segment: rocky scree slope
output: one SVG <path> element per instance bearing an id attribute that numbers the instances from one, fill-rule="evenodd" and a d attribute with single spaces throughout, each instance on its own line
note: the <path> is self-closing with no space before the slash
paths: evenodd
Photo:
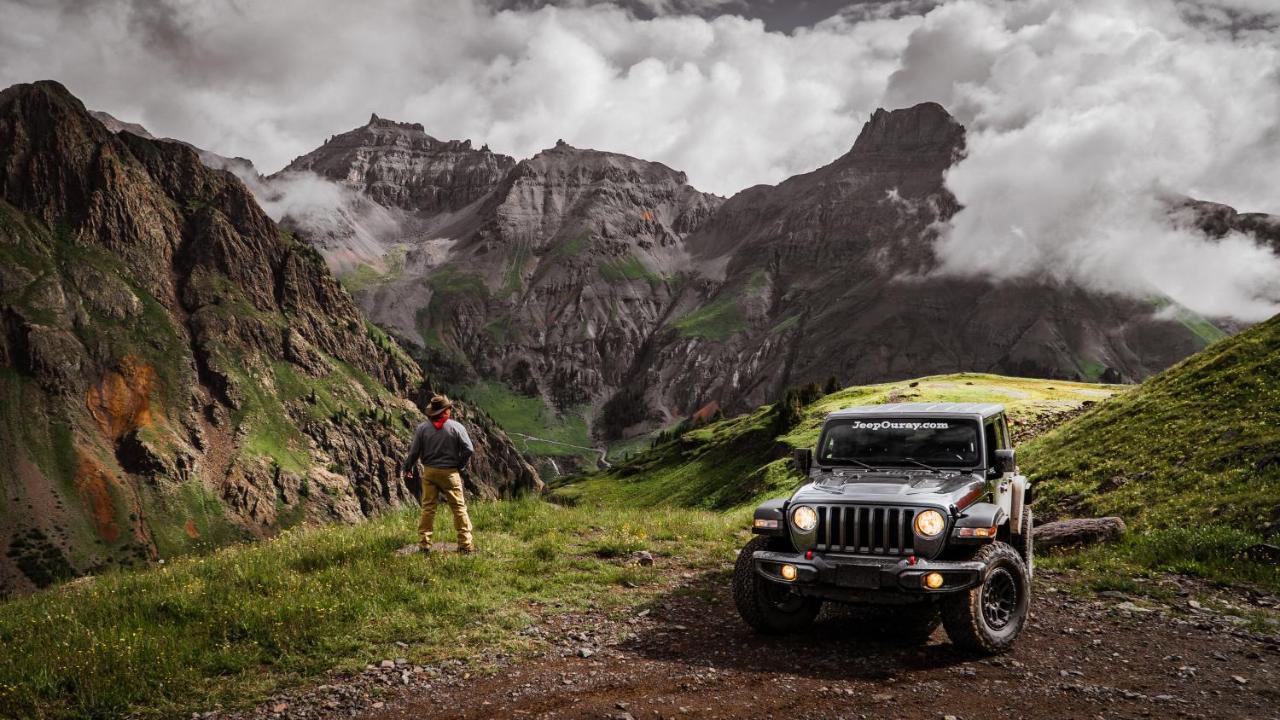
<path id="1" fill-rule="evenodd" d="M 629 437 L 714 406 L 738 412 L 772 401 L 786 388 L 836 377 L 845 384 L 966 370 L 1109 382 L 1141 380 L 1224 335 L 1209 321 L 1148 303 L 1032 280 L 999 284 L 933 275 L 936 228 L 960 209 L 944 183 L 944 173 L 964 153 L 965 131 L 943 108 L 930 102 L 910 109 L 875 112 L 848 153 L 825 167 L 772 186 L 750 187 L 727 201 L 694 190 L 681 172 L 628 157 L 558 145 L 514 166 L 490 186 L 456 173 L 403 171 L 402 153 L 384 151 L 369 127 L 341 135 L 300 162 L 416 217 L 416 226 L 386 253 L 395 260 L 357 272 L 356 300 L 374 319 L 435 350 L 438 361 L 462 381 L 501 380 L 516 392 L 544 398 L 550 407 L 585 413 L 599 438 Z M 461 186 L 423 196 L 413 189 L 424 172 L 431 188 Z M 481 151 L 469 150 L 476 157 L 463 166 L 501 167 Z M 433 205 L 440 196 L 461 198 L 443 211 Z"/>
<path id="2" fill-rule="evenodd" d="M 410 397 L 423 391 L 420 370 L 387 337 L 366 322 L 313 249 L 276 227 L 233 174 L 209 169 L 187 145 L 110 132 L 58 83 L 43 82 L 0 91 L 0 444 L 0 594 L 20 591 L 116 563 L 155 559 L 240 538 L 260 536 L 301 521 L 358 520 L 408 499 L 395 467 L 420 416 Z M 487 495 L 513 494 L 541 483 L 499 429 L 478 423 L 477 491 Z"/>

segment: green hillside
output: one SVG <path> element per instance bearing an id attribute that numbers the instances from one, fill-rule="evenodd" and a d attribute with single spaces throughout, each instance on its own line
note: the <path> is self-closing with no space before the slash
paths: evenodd
<path id="1" fill-rule="evenodd" d="M 639 506 L 672 505 L 721 510 L 752 503 L 792 490 L 801 479 L 789 467 L 790 449 L 814 444 L 824 415 L 836 409 L 852 405 L 892 402 L 956 402 L 975 401 L 1002 402 L 1007 407 L 1016 433 L 1023 435 L 1057 417 L 1124 391 L 1126 387 L 974 374 L 955 374 L 877 385 L 853 387 L 822 396 L 802 406 L 794 422 L 778 427 L 773 406 L 765 406 L 751 413 L 718 421 L 682 434 L 605 472 L 565 483 L 553 490 L 553 498 L 566 503 Z"/>
<path id="2" fill-rule="evenodd" d="M 1119 515 L 1143 528 L 1168 528 L 1192 525 L 1217 524 L 1254 532 L 1280 519 L 1280 367 L 1280 320 L 1280 316 L 1213 345 L 1143 384 L 1138 390 L 1106 402 L 1021 449 L 1022 464 L 1036 481 L 1042 507 L 1069 515 Z"/>
<path id="3" fill-rule="evenodd" d="M 533 641 L 518 631 L 546 616 L 594 609 L 627 614 L 662 591 L 660 566 L 676 562 L 693 571 L 719 567 L 741 541 L 744 516 L 677 510 L 655 517 L 641 510 L 593 511 L 568 509 L 533 499 L 473 503 L 472 514 L 484 551 L 472 557 L 450 553 L 398 555 L 393 550 L 414 539 L 415 511 L 406 509 L 356 525 L 300 528 L 260 543 L 233 546 L 206 556 L 180 558 L 163 566 L 117 571 L 0 604 L 0 718 L 187 717 L 215 706 L 246 707 L 281 689 L 311 682 L 332 670 L 358 671 L 367 663 L 400 656 L 422 666 L 454 659 L 468 661 L 476 674 L 486 672 L 486 653 L 527 651 Z M 660 565 L 643 567 L 627 562 L 627 554 L 639 549 L 650 550 Z M 442 541 L 454 542 L 453 526 L 442 512 L 436 517 Z"/>

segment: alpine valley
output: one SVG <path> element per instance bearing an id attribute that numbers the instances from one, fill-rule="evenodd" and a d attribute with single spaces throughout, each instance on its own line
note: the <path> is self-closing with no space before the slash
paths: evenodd
<path id="1" fill-rule="evenodd" d="M 470 401 L 463 411 L 480 445 L 470 489 L 487 498 L 541 490 L 543 474 L 559 474 L 641 444 L 658 429 L 768 404 L 793 387 L 818 383 L 841 386 L 960 371 L 1136 383 L 1240 328 L 1164 302 L 1103 295 L 1049 281 L 991 282 L 938 275 L 933 245 L 940 227 L 960 208 L 944 184 L 945 171 L 965 153 L 965 131 L 939 104 L 873 113 L 849 152 L 815 171 L 723 198 L 696 190 L 683 173 L 656 162 L 559 143 L 522 161 L 464 141 L 438 141 L 420 125 L 373 117 L 265 178 L 246 159 L 223 157 L 87 108 L 56 82 L 38 82 L 0 92 L 0 319 L 0 594 L 21 592 L 112 565 L 167 557 L 276 533 L 298 523 L 363 520 L 410 499 L 396 469 L 425 393 L 440 389 Z M 1278 246 L 1275 219 L 1183 198 L 1170 205 L 1171 221 L 1195 223 L 1211 238 L 1236 230 Z"/>

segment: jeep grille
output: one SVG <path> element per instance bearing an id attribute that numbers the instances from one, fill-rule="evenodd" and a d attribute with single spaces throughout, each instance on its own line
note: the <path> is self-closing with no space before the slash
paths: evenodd
<path id="1" fill-rule="evenodd" d="M 856 505 L 816 506 L 818 517 L 815 549 L 822 551 L 901 556 L 913 554 L 914 536 L 912 523 L 916 510 L 911 508 Z"/>

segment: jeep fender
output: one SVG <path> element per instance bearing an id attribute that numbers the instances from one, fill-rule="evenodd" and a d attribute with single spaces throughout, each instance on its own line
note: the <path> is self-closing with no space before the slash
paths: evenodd
<path id="1" fill-rule="evenodd" d="M 961 537 L 960 529 L 970 529 L 998 527 L 1008 522 L 1008 516 L 1000 506 L 994 503 L 976 503 L 967 507 L 954 523 L 951 538 L 953 542 L 964 543 L 984 543 L 996 539 L 992 537 Z"/>
<path id="2" fill-rule="evenodd" d="M 753 514 L 752 533 L 763 535 L 785 536 L 789 534 L 785 516 L 786 499 L 779 498 L 767 501 L 758 506 Z"/>

